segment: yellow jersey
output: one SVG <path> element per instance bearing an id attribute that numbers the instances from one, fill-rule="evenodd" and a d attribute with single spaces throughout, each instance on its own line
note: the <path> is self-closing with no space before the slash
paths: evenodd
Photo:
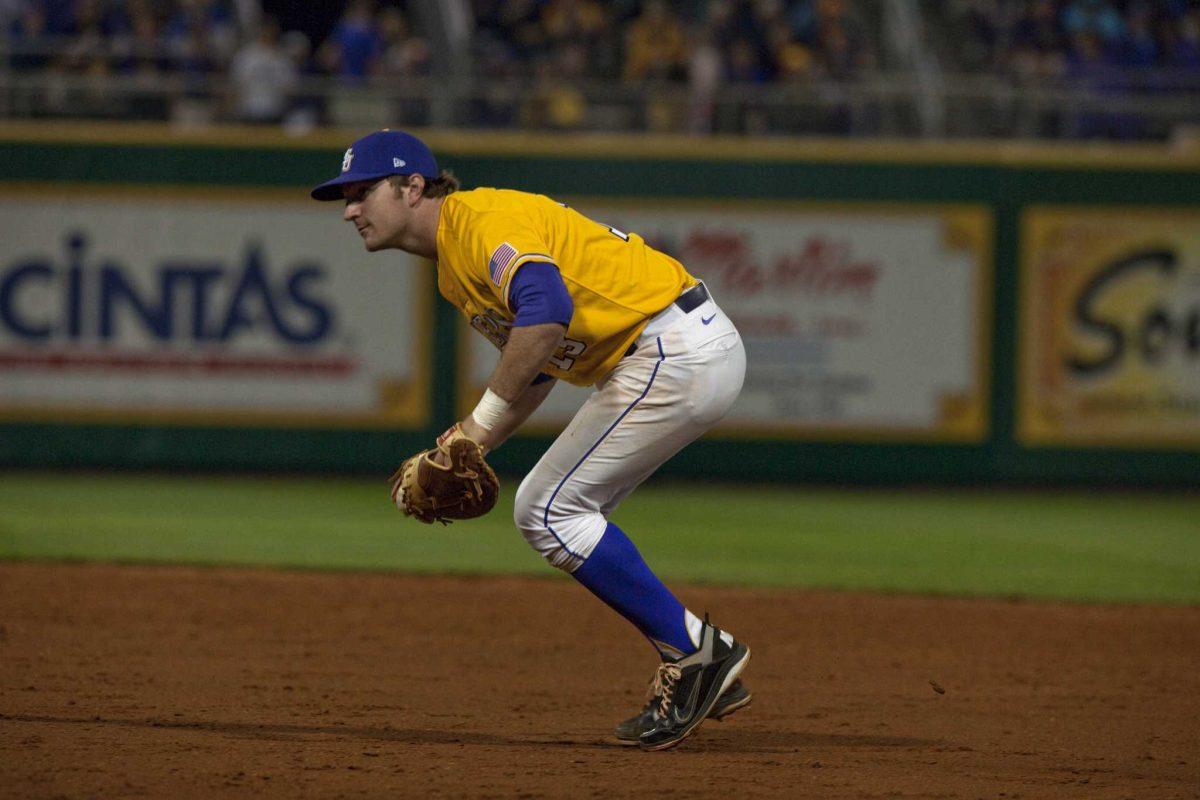
<path id="1" fill-rule="evenodd" d="M 473 326 L 501 348 L 506 344 L 515 314 L 507 302 L 513 276 L 522 265 L 535 260 L 555 264 L 575 306 L 563 344 L 542 371 L 578 386 L 591 385 L 611 371 L 643 329 L 648 319 L 671 304 L 680 294 L 698 282 L 678 261 L 649 247 L 640 236 L 603 225 L 548 197 L 512 190 L 482 188 L 450 194 L 443 200 L 437 234 L 437 269 L 439 292 L 468 318 Z"/>

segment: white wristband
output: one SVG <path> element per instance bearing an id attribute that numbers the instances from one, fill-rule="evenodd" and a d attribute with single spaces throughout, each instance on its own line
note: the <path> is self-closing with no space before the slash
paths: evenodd
<path id="1" fill-rule="evenodd" d="M 483 395 L 476 408 L 470 413 L 476 423 L 487 430 L 492 430 L 506 411 L 510 408 L 511 403 L 505 400 L 488 388 Z"/>

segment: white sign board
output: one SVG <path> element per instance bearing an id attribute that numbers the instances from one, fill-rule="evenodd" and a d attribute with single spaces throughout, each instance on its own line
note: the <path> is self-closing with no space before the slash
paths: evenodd
<path id="1" fill-rule="evenodd" d="M 991 283 L 991 216 L 982 206 L 861 205 L 815 206 L 783 203 L 671 204 L 611 206 L 599 201 L 573 201 L 572 205 L 591 218 L 641 234 L 654 246 L 675 256 L 710 288 L 713 297 L 740 329 L 749 353 L 747 378 L 738 402 L 717 429 L 717 434 L 826 438 L 866 437 L 922 440 L 983 441 L 987 427 L 986 381 Z M 487 341 L 465 328 L 463 408 L 472 408 L 495 362 L 497 353 Z M 542 432 L 561 429 L 590 392 L 560 383 L 529 424 Z"/>
<path id="2" fill-rule="evenodd" d="M 220 194 L 146 189 L 104 192 L 76 188 L 0 196 L 0 415 L 6 419 L 67 419 L 290 425 L 407 427 L 424 424 L 428 411 L 429 266 L 403 254 L 369 255 L 336 204 L 320 204 L 279 192 L 230 189 Z"/>

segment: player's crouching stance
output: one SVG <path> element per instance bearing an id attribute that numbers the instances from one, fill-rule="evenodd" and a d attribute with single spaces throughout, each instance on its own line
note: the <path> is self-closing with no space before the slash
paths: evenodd
<path id="1" fill-rule="evenodd" d="M 750 703 L 750 694 L 738 678 L 750 658 L 747 646 L 687 610 L 653 573 L 623 531 L 607 519 L 617 505 L 662 464 L 726 414 L 744 383 L 745 354 L 740 335 L 700 283 L 676 260 L 647 246 L 641 237 L 600 224 L 542 195 L 487 188 L 459 192 L 456 178 L 439 170 L 430 149 L 410 134 L 383 130 L 359 139 L 345 152 L 340 175 L 311 191 L 316 200 L 345 200 L 343 218 L 354 225 L 369 251 L 393 248 L 436 260 L 439 290 L 502 351 L 479 406 L 446 434 L 439 449 L 399 471 L 392 498 L 424 522 L 484 514 L 495 500 L 495 486 L 481 455 L 498 446 L 534 412 L 558 380 L 597 388 L 518 488 L 514 520 L 530 544 L 553 565 L 564 570 L 637 627 L 650 641 L 662 658 L 646 708 L 617 727 L 617 739 L 649 749 L 667 749 L 690 735 L 707 718 L 724 716 Z M 455 483 L 454 496 L 446 499 L 437 482 Z M 461 440 L 479 444 L 478 454 Z"/>

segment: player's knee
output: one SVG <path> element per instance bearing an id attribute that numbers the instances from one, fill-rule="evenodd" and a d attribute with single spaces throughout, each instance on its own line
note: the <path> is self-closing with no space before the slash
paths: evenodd
<path id="1" fill-rule="evenodd" d="M 527 478 L 518 489 L 514 506 L 514 522 L 530 546 L 554 567 L 570 572 L 579 566 L 602 534 L 606 523 L 600 514 L 548 507 L 554 497 L 536 489 L 536 484 Z"/>
<path id="2" fill-rule="evenodd" d="M 539 519 L 544 511 L 544 505 L 538 501 L 537 494 L 530 487 L 530 482 L 527 477 L 520 485 L 515 495 L 513 517 L 515 526 L 529 539 L 531 534 L 541 525 Z"/>
<path id="3" fill-rule="evenodd" d="M 546 499 L 544 491 L 540 491 L 528 477 L 518 487 L 514 503 L 514 523 L 531 547 L 554 565 L 556 556 L 561 547 L 548 528 L 546 521 Z"/>

